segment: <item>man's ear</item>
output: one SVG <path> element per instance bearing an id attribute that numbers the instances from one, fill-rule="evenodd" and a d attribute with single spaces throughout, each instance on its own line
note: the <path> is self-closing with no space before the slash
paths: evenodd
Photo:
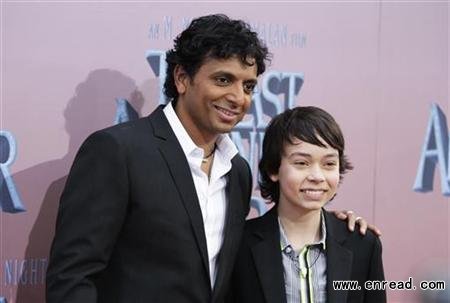
<path id="1" fill-rule="evenodd" d="M 176 65 L 173 74 L 175 86 L 176 86 L 178 94 L 181 95 L 185 93 L 189 79 L 189 77 L 182 66 L 180 65 Z"/>

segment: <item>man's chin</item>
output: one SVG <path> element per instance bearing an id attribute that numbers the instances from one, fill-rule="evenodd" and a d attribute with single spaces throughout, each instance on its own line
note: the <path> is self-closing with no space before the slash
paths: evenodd
<path id="1" fill-rule="evenodd" d="M 223 134 L 229 133 L 233 130 L 237 123 L 233 123 L 227 124 L 222 123 L 219 125 L 217 125 L 216 129 L 218 133 Z"/>

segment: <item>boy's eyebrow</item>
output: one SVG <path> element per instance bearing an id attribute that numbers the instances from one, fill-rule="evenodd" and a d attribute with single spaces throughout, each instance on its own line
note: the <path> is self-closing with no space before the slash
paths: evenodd
<path id="1" fill-rule="evenodd" d="M 300 156 L 311 158 L 312 156 L 311 154 L 302 152 L 293 152 L 293 153 L 289 155 L 289 157 Z M 324 157 L 328 158 L 337 157 L 340 155 L 336 152 L 333 152 L 326 154 Z"/>
<path id="2" fill-rule="evenodd" d="M 311 157 L 311 155 L 307 153 L 299 152 L 294 152 L 290 154 L 289 157 L 300 156 L 307 157 Z"/>
<path id="3" fill-rule="evenodd" d="M 324 156 L 328 158 L 331 157 L 339 157 L 339 156 L 338 152 L 333 152 L 331 153 L 327 154 Z"/>

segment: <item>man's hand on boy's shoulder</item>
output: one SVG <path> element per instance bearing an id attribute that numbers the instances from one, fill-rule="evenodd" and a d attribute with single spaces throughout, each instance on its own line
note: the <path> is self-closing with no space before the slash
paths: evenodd
<path id="1" fill-rule="evenodd" d="M 365 235 L 367 229 L 371 230 L 376 235 L 379 237 L 381 236 L 381 231 L 374 225 L 368 224 L 365 219 L 359 216 L 356 216 L 353 211 L 349 210 L 345 210 L 339 211 L 333 210 L 332 213 L 334 213 L 336 217 L 342 220 L 347 220 L 349 230 L 354 232 L 355 226 L 357 223 L 359 226 L 359 230 L 362 235 Z"/>

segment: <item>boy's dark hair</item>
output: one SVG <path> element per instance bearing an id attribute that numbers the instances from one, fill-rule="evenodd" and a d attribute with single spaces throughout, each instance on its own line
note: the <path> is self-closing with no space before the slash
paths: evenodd
<path id="1" fill-rule="evenodd" d="M 279 182 L 274 182 L 270 179 L 270 175 L 277 174 L 281 163 L 281 158 L 284 151 L 284 144 L 287 142 L 293 144 L 293 138 L 322 147 L 326 146 L 317 138 L 320 137 L 330 146 L 338 151 L 339 155 L 339 170 L 341 181 L 344 174 L 353 167 L 344 153 L 345 142 L 340 127 L 331 115 L 322 109 L 312 106 L 289 109 L 273 118 L 266 129 L 265 136 L 263 142 L 262 157 L 259 163 L 260 180 L 259 183 L 262 197 L 266 198 L 273 202 L 278 203 L 279 199 Z"/>
<path id="2" fill-rule="evenodd" d="M 173 73 L 176 66 L 180 65 L 189 76 L 192 79 L 203 63 L 207 58 L 226 59 L 236 56 L 244 63 L 250 66 L 256 63 L 258 76 L 266 70 L 265 61 L 269 60 L 270 55 L 267 48 L 263 42 L 258 38 L 257 33 L 251 30 L 249 25 L 241 20 L 233 20 L 222 14 L 210 15 L 197 18 L 192 21 L 187 29 L 178 35 L 174 41 L 174 48 L 166 52 L 166 60 L 167 64 L 166 79 L 164 85 L 164 91 L 166 98 L 177 100 L 178 94 L 173 77 Z"/>

